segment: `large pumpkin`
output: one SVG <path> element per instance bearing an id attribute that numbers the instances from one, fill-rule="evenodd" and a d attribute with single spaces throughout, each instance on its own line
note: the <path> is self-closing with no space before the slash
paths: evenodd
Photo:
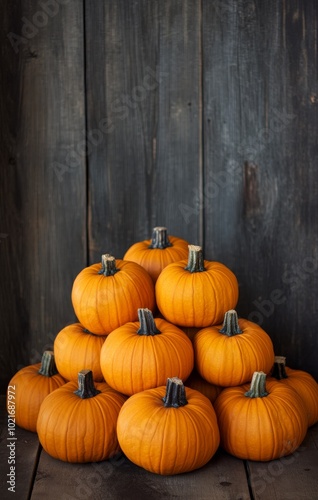
<path id="1" fill-rule="evenodd" d="M 117 433 L 120 446 L 125 455 L 134 463 L 153 473 L 168 475 L 172 475 L 194 470 L 206 464 L 214 455 L 219 445 L 220 440 L 218 427 L 215 412 L 211 403 L 204 395 L 197 391 L 184 386 L 181 380 L 174 377 L 168 380 L 167 385 L 143 391 L 132 396 L 125 402 L 120 411 L 117 426 Z"/>
<path id="2" fill-rule="evenodd" d="M 239 385 L 251 381 L 254 371 L 263 371 L 268 374 L 272 368 L 274 361 L 274 350 L 272 341 L 268 334 L 257 324 L 243 318 L 238 319 L 237 313 L 234 309 L 226 312 L 224 319 L 223 325 L 211 326 L 200 330 L 195 334 L 193 342 L 195 357 L 195 366 L 201 376 L 209 382 L 216 385 L 225 387 Z"/>
<path id="3" fill-rule="evenodd" d="M 186 378 L 185 385 L 188 387 L 197 390 L 206 396 L 211 402 L 213 404 L 218 396 L 222 391 L 223 387 L 212 384 L 207 381 L 198 373 L 195 368 L 187 379 Z"/>
<path id="4" fill-rule="evenodd" d="M 318 422 L 318 385 L 315 379 L 308 372 L 291 368 L 286 366 L 286 357 L 282 356 L 276 356 L 274 365 L 271 374 L 271 378 L 294 389 L 299 394 L 302 399 L 308 415 L 308 425 L 309 427 Z"/>
<path id="5" fill-rule="evenodd" d="M 7 390 L 7 410 L 8 414 L 15 417 L 15 423 L 20 427 L 36 433 L 36 427 L 39 410 L 44 398 L 53 391 L 66 383 L 66 380 L 59 374 L 55 364 L 54 356 L 53 352 L 46 350 L 42 356 L 41 363 L 36 363 L 25 367 L 19 370 L 10 380 Z"/>
<path id="6" fill-rule="evenodd" d="M 82 270 L 77 276 L 73 284 L 71 298 L 75 313 L 79 321 L 86 329 L 95 334 L 106 335 L 116 328 L 130 321 L 138 320 L 137 309 L 144 307 L 153 310 L 155 306 L 154 284 L 148 272 L 138 263 L 116 259 L 108 254 L 103 254 L 101 264 L 94 264 Z"/>
<path id="7" fill-rule="evenodd" d="M 116 431 L 117 419 L 120 409 L 126 398 L 112 389 L 104 382 L 94 384 L 91 370 L 84 370 L 78 373 L 78 386 L 73 380 L 45 398 L 41 406 L 37 423 L 37 431 L 40 442 L 46 452 L 53 457 L 63 461 L 75 463 L 98 462 L 113 457 L 119 450 Z"/>
<path id="8" fill-rule="evenodd" d="M 235 307 L 238 299 L 238 282 L 233 272 L 222 263 L 204 260 L 201 246 L 189 245 L 189 253 L 188 260 L 183 260 L 170 264 L 163 269 L 158 278 L 155 286 L 157 306 L 164 317 L 170 322 L 183 327 L 203 327 L 220 323 L 226 311 Z"/>
<path id="9" fill-rule="evenodd" d="M 168 377 L 176 376 L 184 380 L 190 375 L 194 364 L 194 357 L 192 343 L 185 333 L 176 326 L 161 318 L 154 319 L 151 311 L 147 309 L 138 309 L 139 322 L 130 322 L 120 327 L 109 334 L 101 350 L 100 363 L 102 372 L 107 383 L 113 388 L 126 395 L 131 395 L 144 390 L 164 385 Z"/>
<path id="10" fill-rule="evenodd" d="M 225 388 L 217 398 L 214 405 L 218 420 L 221 438 L 221 446 L 229 453 L 241 459 L 260 461 L 268 461 L 281 458 L 294 452 L 302 442 L 307 432 L 307 414 L 300 397 L 293 389 L 273 381 L 266 381 L 266 374 L 262 372 L 254 372 L 251 384 L 244 384 L 240 386 Z"/>
<path id="11" fill-rule="evenodd" d="M 188 252 L 188 242 L 181 238 L 174 236 L 168 236 L 166 227 L 158 227 L 153 228 L 152 238 L 133 244 L 126 252 L 124 256 L 124 260 L 128 260 L 136 262 L 146 269 L 155 283 L 162 269 L 171 263 L 177 261 L 187 258 Z"/>
<path id="12" fill-rule="evenodd" d="M 54 341 L 54 350 L 56 366 L 60 374 L 68 381 L 72 381 L 77 382 L 78 378 L 78 373 L 83 369 L 92 369 L 94 381 L 101 382 L 104 380 L 100 365 L 100 354 L 102 346 L 107 336 L 95 335 L 87 330 L 79 323 L 74 323 L 63 328 L 57 335 Z"/>

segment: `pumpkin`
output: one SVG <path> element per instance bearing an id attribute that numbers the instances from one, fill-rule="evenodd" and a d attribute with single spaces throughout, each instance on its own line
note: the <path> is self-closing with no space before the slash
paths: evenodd
<path id="1" fill-rule="evenodd" d="M 273 366 L 274 358 L 274 350 L 272 341 L 269 335 L 257 324 L 242 318 L 238 319 L 237 311 L 233 310 L 228 310 L 224 316 L 224 320 L 223 325 L 213 326 L 202 329 L 197 332 L 194 337 L 193 344 L 195 356 L 195 366 L 200 375 L 206 380 L 211 383 L 219 386 L 226 387 L 240 385 L 244 383 L 250 382 L 255 371 L 263 371 L 268 374 Z"/>
<path id="2" fill-rule="evenodd" d="M 162 269 L 171 263 L 177 261 L 187 258 L 188 252 L 188 242 L 181 238 L 173 236 L 168 236 L 166 227 L 154 227 L 153 229 L 152 238 L 136 243 L 129 247 L 124 256 L 124 260 L 134 261 L 146 269 L 155 283 Z"/>
<path id="3" fill-rule="evenodd" d="M 280 458 L 294 452 L 302 442 L 307 432 L 307 414 L 299 395 L 291 388 L 266 379 L 266 374 L 260 371 L 253 374 L 251 384 L 244 384 L 240 386 L 225 388 L 217 398 L 214 405 L 218 420 L 222 446 L 224 450 L 238 458 L 259 461 L 268 461 Z"/>
<path id="4" fill-rule="evenodd" d="M 224 388 L 210 383 L 200 376 L 200 375 L 195 368 L 185 382 L 186 386 L 191 388 L 197 390 L 203 394 L 210 400 L 213 405 L 217 397 L 222 391 Z"/>
<path id="5" fill-rule="evenodd" d="M 78 378 L 78 372 L 82 369 L 92 369 L 94 381 L 101 382 L 104 380 L 100 365 L 100 352 L 106 336 L 97 335 L 93 334 L 87 330 L 79 323 L 74 323 L 63 328 L 57 335 L 54 341 L 54 349 L 56 366 L 60 374 L 68 381 L 72 381 L 77 382 Z"/>
<path id="6" fill-rule="evenodd" d="M 55 391 L 44 399 L 39 412 L 37 424 L 37 429 L 39 440 L 44 450 L 54 458 L 67 462 L 75 463 L 98 462 L 114 456 L 119 450 L 116 430 L 117 418 L 121 407 L 125 400 L 124 396 L 116 392 L 104 382 L 94 384 L 91 370 L 81 370 L 78 375 L 78 384 L 71 381 Z"/>
<path id="7" fill-rule="evenodd" d="M 204 260 L 201 246 L 189 245 L 189 251 L 188 260 L 183 260 L 169 264 L 163 269 L 158 278 L 155 287 L 157 306 L 164 317 L 170 322 L 183 327 L 203 327 L 220 323 L 226 311 L 235 307 L 238 299 L 238 284 L 234 273 L 222 263 Z"/>
<path id="8" fill-rule="evenodd" d="M 276 356 L 274 365 L 271 374 L 271 378 L 294 389 L 301 397 L 307 412 L 308 418 L 308 428 L 318 422 L 318 385 L 315 379 L 308 372 L 291 368 L 286 366 L 286 357 L 282 356 Z"/>
<path id="9" fill-rule="evenodd" d="M 202 393 L 184 386 L 179 378 L 173 377 L 168 379 L 166 386 L 146 390 L 136 394 L 127 399 L 120 411 L 117 424 L 117 436 L 123 453 L 135 464 L 151 472 L 164 475 L 173 475 L 198 469 L 207 463 L 214 455 L 219 445 L 220 439 L 216 415 L 211 403 Z"/>
<path id="10" fill-rule="evenodd" d="M 138 309 L 139 322 L 130 322 L 120 327 L 109 334 L 101 350 L 100 360 L 101 370 L 106 381 L 111 387 L 124 394 L 128 395 L 165 384 L 168 377 L 177 376 L 184 380 L 190 375 L 194 364 L 194 357 L 192 343 L 185 333 L 176 326 L 161 318 L 154 319 L 152 312 L 148 309 Z"/>
<path id="11" fill-rule="evenodd" d="M 22 368 L 11 378 L 7 390 L 7 411 L 9 415 L 14 415 L 16 424 L 20 427 L 32 432 L 36 432 L 36 427 L 37 419 L 40 407 L 45 397 L 50 393 L 66 383 L 63 377 L 59 374 L 55 364 L 53 351 L 45 350 L 40 363 L 36 363 Z"/>
<path id="12" fill-rule="evenodd" d="M 82 270 L 75 279 L 72 287 L 71 298 L 75 313 L 80 323 L 89 331 L 99 335 L 107 335 L 113 330 L 130 321 L 138 320 L 137 311 L 138 307 L 145 307 L 153 310 L 155 306 L 155 299 L 154 284 L 148 272 L 138 263 L 116 259 L 108 254 L 103 254 L 101 264 L 94 264 Z"/>

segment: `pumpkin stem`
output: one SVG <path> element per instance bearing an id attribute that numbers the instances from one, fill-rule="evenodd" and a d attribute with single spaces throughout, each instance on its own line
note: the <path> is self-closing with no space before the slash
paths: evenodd
<path id="1" fill-rule="evenodd" d="M 51 377 L 57 374 L 58 372 L 55 362 L 54 355 L 53 351 L 47 350 L 43 352 L 43 353 L 41 361 L 41 366 L 38 372 L 39 374 L 44 376 Z"/>
<path id="2" fill-rule="evenodd" d="M 73 393 L 75 394 L 81 398 L 84 399 L 90 398 L 95 396 L 101 392 L 100 390 L 96 389 L 93 379 L 93 372 L 90 370 L 83 370 L 78 373 L 78 389 Z"/>
<path id="3" fill-rule="evenodd" d="M 221 333 L 230 337 L 239 334 L 243 333 L 239 326 L 237 312 L 234 310 L 230 310 L 225 313 L 223 324 L 222 327 L 219 331 Z"/>
<path id="4" fill-rule="evenodd" d="M 204 264 L 204 260 L 203 256 L 202 247 L 195 245 L 188 245 L 189 250 L 187 267 L 186 265 L 185 270 L 187 270 L 192 273 L 195 272 L 201 272 L 205 271 Z"/>
<path id="5" fill-rule="evenodd" d="M 266 375 L 265 373 L 260 371 L 261 372 L 254 372 L 253 374 L 251 383 L 249 391 L 245 392 L 244 396 L 252 398 L 265 397 L 269 394 L 266 390 Z"/>
<path id="6" fill-rule="evenodd" d="M 161 334 L 160 330 L 157 329 L 153 316 L 152 311 L 146 308 L 139 308 L 138 311 L 138 316 L 140 324 L 140 328 L 136 331 L 140 335 L 152 335 Z"/>
<path id="7" fill-rule="evenodd" d="M 116 268 L 116 261 L 115 257 L 114 257 L 109 254 L 106 254 L 102 255 L 101 260 L 102 267 L 98 273 L 98 274 L 102 274 L 105 276 L 111 276 L 118 272 L 120 270 Z"/>
<path id="8" fill-rule="evenodd" d="M 285 369 L 286 363 L 286 357 L 282 356 L 275 356 L 274 363 L 272 371 L 271 376 L 279 380 L 283 379 L 288 378 L 288 376 Z"/>
<path id="9" fill-rule="evenodd" d="M 177 408 L 188 404 L 186 397 L 184 384 L 183 384 L 182 380 L 177 377 L 167 378 L 166 393 L 163 399 L 165 407 L 172 407 Z"/>
<path id="10" fill-rule="evenodd" d="M 153 230 L 151 243 L 148 248 L 151 249 L 164 249 L 173 245 L 171 243 L 169 240 L 167 233 L 167 228 L 165 227 L 154 227 Z"/>

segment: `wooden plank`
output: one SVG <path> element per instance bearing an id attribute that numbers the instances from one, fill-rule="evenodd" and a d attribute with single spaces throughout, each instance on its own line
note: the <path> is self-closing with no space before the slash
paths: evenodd
<path id="1" fill-rule="evenodd" d="M 55 500 L 57 497 L 62 500 L 73 500 L 83 498 L 91 498 L 95 500 L 124 498 L 130 500 L 150 498 L 154 500 L 169 498 L 208 500 L 212 498 L 216 500 L 223 500 L 231 498 L 249 500 L 248 487 L 243 462 L 236 459 L 219 451 L 207 465 L 196 471 L 174 476 L 164 476 L 153 474 L 133 464 L 122 455 L 113 460 L 97 463 L 80 465 L 64 463 L 54 459 L 46 453 L 42 452 L 32 494 L 32 500 L 42 500 L 44 495 L 47 500 Z"/>
<path id="2" fill-rule="evenodd" d="M 199 65 L 200 17 L 200 6 L 198 2 L 184 1 L 167 2 L 139 0 L 132 2 L 121 0 L 87 0 L 86 5 L 86 42 L 88 117 L 88 132 L 97 137 L 89 155 L 89 242 L 91 262 L 99 261 L 101 252 L 110 252 L 120 259 L 131 244 L 150 237 L 154 226 L 159 225 L 167 226 L 168 233 L 198 242 L 201 229 L 197 224 L 189 226 L 179 207 L 200 182 L 200 69 Z"/>
<path id="3" fill-rule="evenodd" d="M 15 498 L 22 500 L 28 500 L 30 492 L 32 488 L 40 447 L 36 434 L 13 425 L 11 420 L 9 425 L 6 411 L 5 400 L 5 396 L 0 395 L 0 426 L 1 430 L 0 445 L 0 478 L 1 498 L 4 500 Z"/>
<path id="4" fill-rule="evenodd" d="M 250 482 L 254 500 L 269 500 L 283 498 L 287 500 L 293 500 L 296 498 L 300 500 L 309 500 L 317 498 L 318 484 L 318 465 L 317 426 L 309 429 L 305 439 L 302 444 L 294 454 L 267 463 L 257 462 L 249 462 L 248 467 L 250 475 Z"/>
<path id="5" fill-rule="evenodd" d="M 2 9 L 4 16 L 3 33 L 7 35 L 3 41 L 3 70 L 1 74 L 1 90 L 6 99 L 2 104 L 3 117 L 0 142 L 1 150 L 1 216 L 0 231 L 7 236 L 1 240 L 1 316 L 3 320 L 1 339 L 1 389 L 3 393 L 12 375 L 22 366 L 40 361 L 44 349 L 50 347 L 58 331 L 75 319 L 70 298 L 72 282 L 77 274 L 86 264 L 86 185 L 85 156 L 82 142 L 85 138 L 84 83 L 83 56 L 83 13 L 82 2 L 55 2 L 48 12 L 41 4 L 26 0 L 22 2 L 6 2 Z"/>
<path id="6" fill-rule="evenodd" d="M 239 314 L 260 324 L 272 336 L 276 354 L 285 355 L 290 366 L 308 371 L 318 380 L 318 367 L 315 354 L 318 346 L 318 338 L 315 334 L 315 322 L 316 312 L 315 297 L 318 290 L 318 234 L 317 199 L 318 181 L 315 156 L 318 129 L 317 106 L 317 4 L 314 0 L 282 2 L 256 0 L 252 2 L 211 2 L 203 0 L 203 81 L 204 191 L 205 250 L 207 257 L 225 262 L 236 274 L 240 284 Z"/>

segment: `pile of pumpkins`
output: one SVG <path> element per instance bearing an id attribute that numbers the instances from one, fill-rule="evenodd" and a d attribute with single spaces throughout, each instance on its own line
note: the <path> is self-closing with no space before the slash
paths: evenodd
<path id="1" fill-rule="evenodd" d="M 65 327 L 56 335 L 53 351 L 45 351 L 41 363 L 22 368 L 8 384 L 16 390 L 16 425 L 37 433 L 41 444 L 47 453 L 59 460 L 76 463 L 104 461 L 122 451 L 132 462 L 153 473 L 171 475 L 191 471 L 203 466 L 213 457 L 220 445 L 230 454 L 243 459 L 267 461 L 293 453 L 302 442 L 309 427 L 318 421 L 318 384 L 309 373 L 286 367 L 285 357 L 275 357 L 272 339 L 259 325 L 238 316 L 235 309 L 238 299 L 238 282 L 233 272 L 221 263 L 205 260 L 200 246 L 190 245 L 183 239 L 168 235 L 166 227 L 155 227 L 151 239 L 133 244 L 121 260 L 109 254 L 102 255 L 101 262 L 83 269 L 74 280 L 71 295 L 72 303 L 78 322 Z"/>

